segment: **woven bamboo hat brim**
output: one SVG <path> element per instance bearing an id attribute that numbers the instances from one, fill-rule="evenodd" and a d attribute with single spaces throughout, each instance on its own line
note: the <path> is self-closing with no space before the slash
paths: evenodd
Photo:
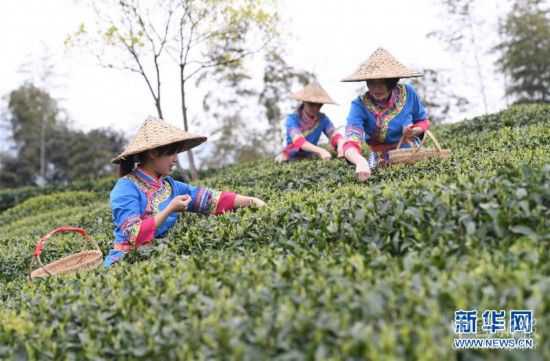
<path id="1" fill-rule="evenodd" d="M 196 135 L 186 132 L 181 129 L 171 125 L 164 120 L 152 117 L 148 117 L 143 124 L 134 138 L 122 153 L 111 161 L 116 164 L 130 156 L 138 154 L 148 150 L 154 149 L 162 146 L 181 143 L 180 152 L 186 151 L 199 145 L 207 140 L 207 137 Z"/>
<path id="2" fill-rule="evenodd" d="M 422 74 L 408 68 L 401 63 L 386 50 L 382 48 L 379 48 L 362 64 L 359 67 L 353 74 L 342 80 L 344 82 L 352 82 L 363 81 L 371 79 L 405 78 L 418 77 L 424 76 Z"/>
<path id="3" fill-rule="evenodd" d="M 321 86 L 318 82 L 314 82 L 309 84 L 299 91 L 292 94 L 292 98 L 296 100 L 304 102 L 308 102 L 322 104 L 337 104 L 328 94 Z"/>

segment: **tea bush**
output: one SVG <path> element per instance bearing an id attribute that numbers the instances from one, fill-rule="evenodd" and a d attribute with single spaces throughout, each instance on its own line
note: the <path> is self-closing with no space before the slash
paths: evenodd
<path id="1" fill-rule="evenodd" d="M 116 180 L 112 176 L 98 180 L 85 180 L 77 181 L 68 185 L 51 185 L 44 187 L 21 187 L 13 189 L 6 189 L 0 190 L 0 212 L 7 209 L 28 199 L 40 195 L 44 195 L 58 192 L 69 191 L 83 191 L 96 192 L 99 194 L 106 194 L 113 186 Z"/>
<path id="2" fill-rule="evenodd" d="M 269 201 L 268 207 L 258 210 L 246 209 L 214 218 L 185 214 L 175 227 L 149 251 L 132 254 L 108 271 L 99 269 L 85 273 L 30 282 L 25 278 L 36 239 L 56 226 L 67 224 L 85 227 L 106 253 L 111 246 L 112 226 L 104 185 L 86 191 L 69 187 L 64 191 L 30 197 L 0 214 L 0 359 L 65 360 L 180 360 L 234 359 L 239 360 L 550 360 L 550 106 L 515 106 L 503 112 L 434 128 L 443 146 L 453 151 L 448 161 L 427 160 L 413 165 L 379 169 L 365 185 L 356 182 L 353 168 L 342 161 L 303 161 L 279 166 L 269 160 L 233 166 L 213 173 L 200 184 L 262 197 Z M 456 351 L 452 347 L 454 310 L 471 309 L 533 309 L 536 318 L 535 351 Z M 52 239 L 44 249 L 45 262 L 82 248 L 79 238 L 68 235 Z"/>

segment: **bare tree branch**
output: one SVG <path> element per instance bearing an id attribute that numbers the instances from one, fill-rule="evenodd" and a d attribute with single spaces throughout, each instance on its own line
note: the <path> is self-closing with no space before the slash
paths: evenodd
<path id="1" fill-rule="evenodd" d="M 240 56 L 232 59 L 221 61 L 216 61 L 202 64 L 196 69 L 191 72 L 185 77 L 185 81 L 190 79 L 197 74 L 203 70 L 210 68 L 221 66 L 229 65 L 240 61 L 246 57 L 260 52 L 265 49 L 265 47 L 269 44 L 270 40 L 265 42 L 257 49 L 242 52 Z"/>

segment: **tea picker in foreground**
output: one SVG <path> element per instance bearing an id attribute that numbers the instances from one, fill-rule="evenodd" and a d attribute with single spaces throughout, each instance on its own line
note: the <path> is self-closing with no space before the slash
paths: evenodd
<path id="1" fill-rule="evenodd" d="M 342 81 L 347 82 L 366 81 L 368 91 L 352 101 L 347 120 L 345 135 L 346 139 L 343 148 L 345 158 L 356 166 L 356 173 L 360 181 L 366 181 L 371 174 L 371 170 L 375 168 L 387 158 L 389 150 L 395 149 L 402 136 L 404 141 L 403 147 L 410 147 L 410 142 L 419 142 L 430 125 L 427 112 L 414 88 L 408 84 L 399 84 L 399 78 L 419 77 L 423 75 L 409 69 L 396 60 L 390 53 L 383 49 L 378 49 L 350 76 Z M 368 161 L 361 154 L 362 142 L 367 142 L 369 149 Z"/>
<path id="2" fill-rule="evenodd" d="M 330 120 L 325 114 L 320 112 L 321 107 L 325 104 L 336 104 L 322 87 L 315 82 L 308 85 L 298 92 L 291 94 L 293 98 L 301 102 L 296 111 L 287 117 L 286 125 L 287 145 L 280 155 L 275 160 L 279 162 L 313 157 L 316 156 L 326 160 L 331 158 L 330 152 L 321 147 L 317 146 L 320 138 L 321 134 L 325 134 L 329 140 L 333 148 L 338 151 L 339 158 L 343 156 L 343 137 L 338 133 Z"/>
<path id="3" fill-rule="evenodd" d="M 113 247 L 103 262 L 105 268 L 122 259 L 127 252 L 152 243 L 154 238 L 161 237 L 175 224 L 181 213 L 192 212 L 217 215 L 241 207 L 255 206 L 260 208 L 266 204 L 258 198 L 239 195 L 232 192 L 221 192 L 202 187 L 194 186 L 174 180 L 169 174 L 177 161 L 177 154 L 197 146 L 206 141 L 206 137 L 190 134 L 161 120 L 150 117 L 144 123 L 126 150 L 112 161 L 120 166 L 120 177 L 110 194 L 110 200 L 113 221 L 115 225 L 115 238 Z"/>

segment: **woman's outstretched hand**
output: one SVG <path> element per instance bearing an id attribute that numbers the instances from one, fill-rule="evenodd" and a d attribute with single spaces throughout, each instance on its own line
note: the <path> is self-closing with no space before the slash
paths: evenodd
<path id="1" fill-rule="evenodd" d="M 345 152 L 345 156 L 347 160 L 356 165 L 356 170 L 355 172 L 358 180 L 362 182 L 366 182 L 371 175 L 371 170 L 368 161 L 362 156 L 358 150 L 354 148 L 350 148 Z"/>
<path id="2" fill-rule="evenodd" d="M 369 166 L 367 162 L 362 162 L 356 165 L 356 175 L 359 181 L 364 182 L 366 182 L 371 175 L 371 171 Z"/>
<path id="3" fill-rule="evenodd" d="M 317 153 L 320 158 L 324 160 L 330 160 L 332 157 L 331 153 L 325 149 L 319 147 L 318 152 L 319 153 Z"/>
<path id="4" fill-rule="evenodd" d="M 275 158 L 275 162 L 277 163 L 281 163 L 285 162 L 289 160 L 288 156 L 283 152 L 282 152 Z"/>
<path id="5" fill-rule="evenodd" d="M 247 196 L 237 195 L 235 201 L 235 205 L 237 208 L 248 207 L 260 208 L 266 206 L 266 203 L 260 199 L 255 197 L 251 197 Z"/>
<path id="6" fill-rule="evenodd" d="M 251 207 L 260 208 L 266 206 L 266 203 L 260 199 L 255 197 L 248 197 L 249 199 L 249 205 L 247 205 Z"/>
<path id="7" fill-rule="evenodd" d="M 345 140 L 344 138 L 340 138 L 337 143 L 337 157 L 340 158 L 344 158 L 344 148 Z"/>

